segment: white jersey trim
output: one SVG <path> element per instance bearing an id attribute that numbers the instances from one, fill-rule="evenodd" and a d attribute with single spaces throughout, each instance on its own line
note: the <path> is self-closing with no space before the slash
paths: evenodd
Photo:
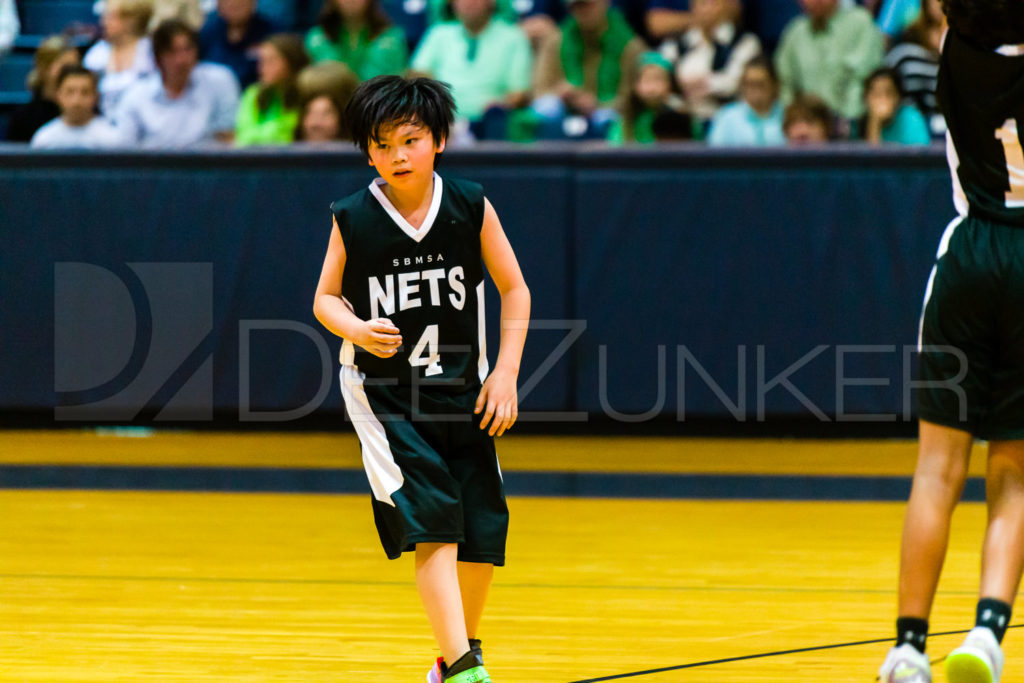
<path id="1" fill-rule="evenodd" d="M 479 349 L 478 364 L 478 375 L 481 383 L 485 380 L 489 371 L 489 365 L 487 357 L 486 340 L 485 297 L 485 290 L 484 281 L 481 281 L 476 288 L 478 320 L 478 345 Z"/>
<path id="2" fill-rule="evenodd" d="M 1004 45 L 997 48 L 996 52 L 1003 56 L 1012 57 L 1016 57 L 1024 55 L 1024 44 L 1016 44 L 1014 45 Z"/>
<path id="3" fill-rule="evenodd" d="M 965 219 L 965 215 L 961 215 L 949 222 L 940 240 L 936 256 L 936 262 L 931 271 L 927 282 L 921 314 L 919 321 L 919 330 L 917 345 L 917 349 L 920 354 L 923 348 L 923 328 L 925 312 L 931 297 L 939 260 L 945 255 L 952 237 L 956 229 Z"/>
<path id="4" fill-rule="evenodd" d="M 947 129 L 946 136 L 946 155 L 951 174 L 954 206 L 959 216 L 963 217 L 968 215 L 969 211 L 969 201 L 963 189 L 958 175 L 959 161 L 958 155 L 950 132 Z"/>
<path id="5" fill-rule="evenodd" d="M 342 394 L 350 417 L 361 444 L 363 463 L 374 498 L 383 503 L 395 506 L 392 495 L 401 488 L 404 482 L 404 476 L 395 461 L 383 426 L 380 420 L 373 412 L 366 395 L 364 385 L 365 375 L 352 366 L 342 366 L 339 375 Z"/>
<path id="6" fill-rule="evenodd" d="M 382 178 L 378 177 L 369 185 L 369 189 L 397 226 L 412 239 L 417 242 L 421 241 L 432 228 L 439 210 L 443 191 L 443 183 L 440 176 L 434 171 L 433 176 L 434 187 L 431 204 L 426 217 L 419 229 L 412 226 L 393 205 L 381 188 L 387 182 Z"/>

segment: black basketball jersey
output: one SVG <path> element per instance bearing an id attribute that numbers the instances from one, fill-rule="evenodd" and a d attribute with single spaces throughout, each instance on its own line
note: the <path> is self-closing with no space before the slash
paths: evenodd
<path id="1" fill-rule="evenodd" d="M 947 34 L 941 55 L 937 97 L 948 126 L 947 152 L 954 183 L 954 200 L 959 211 L 1006 224 L 1024 226 L 1024 154 L 1020 137 L 1024 130 L 1024 55 L 1014 48 L 986 49 L 968 42 L 951 29 Z"/>
<path id="2" fill-rule="evenodd" d="M 421 228 L 415 230 L 393 206 L 381 189 L 384 180 L 378 178 L 367 188 L 332 204 L 332 211 L 340 230 L 346 252 L 342 289 L 358 317 L 365 320 L 381 317 L 390 319 L 400 331 L 404 343 L 392 358 L 379 358 L 344 340 L 340 362 L 387 384 L 443 387 L 455 391 L 480 385 L 488 372 L 484 334 L 484 282 L 480 238 L 484 212 L 484 195 L 480 184 L 441 177 L 435 173 L 433 199 Z"/>

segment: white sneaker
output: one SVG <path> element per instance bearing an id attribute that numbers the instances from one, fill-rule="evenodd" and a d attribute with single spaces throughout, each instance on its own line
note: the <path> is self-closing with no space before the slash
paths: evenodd
<path id="1" fill-rule="evenodd" d="M 920 652 L 907 642 L 898 647 L 893 647 L 889 652 L 879 671 L 879 680 L 883 683 L 931 683 L 932 679 L 930 662 L 926 655 Z"/>
<path id="2" fill-rule="evenodd" d="M 1004 654 L 991 629 L 984 627 L 975 627 L 969 632 L 962 645 L 951 652 L 946 661 L 947 678 L 950 683 L 998 683 L 1004 663 Z"/>
<path id="3" fill-rule="evenodd" d="M 441 666 L 443 661 L 443 659 L 439 657 L 435 661 L 433 665 L 427 674 L 426 679 L 426 683 L 442 683 L 443 679 L 443 674 Z"/>

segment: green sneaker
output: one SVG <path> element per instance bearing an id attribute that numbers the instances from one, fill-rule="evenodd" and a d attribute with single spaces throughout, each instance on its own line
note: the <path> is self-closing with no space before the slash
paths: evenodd
<path id="1" fill-rule="evenodd" d="M 491 679 L 488 674 L 485 668 L 481 665 L 451 676 L 444 679 L 445 683 L 492 683 Z"/>

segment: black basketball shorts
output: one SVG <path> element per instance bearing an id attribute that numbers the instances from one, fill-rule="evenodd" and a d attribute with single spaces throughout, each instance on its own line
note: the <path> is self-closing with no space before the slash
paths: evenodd
<path id="1" fill-rule="evenodd" d="M 375 522 L 386 555 L 393 560 L 419 543 L 459 543 L 458 560 L 503 565 L 509 517 L 493 438 L 479 428 L 480 417 L 472 414 L 480 386 L 456 393 L 427 387 L 387 386 L 366 377 L 352 366 L 342 366 L 340 375 L 343 397 L 361 444 L 363 463 L 370 483 Z"/>
<path id="2" fill-rule="evenodd" d="M 979 438 L 991 440 L 1024 439 L 1024 230 L 973 217 L 957 219 L 946 228 L 926 292 L 919 337 L 922 389 L 919 393 L 918 415 L 921 420 L 967 431 Z"/>

